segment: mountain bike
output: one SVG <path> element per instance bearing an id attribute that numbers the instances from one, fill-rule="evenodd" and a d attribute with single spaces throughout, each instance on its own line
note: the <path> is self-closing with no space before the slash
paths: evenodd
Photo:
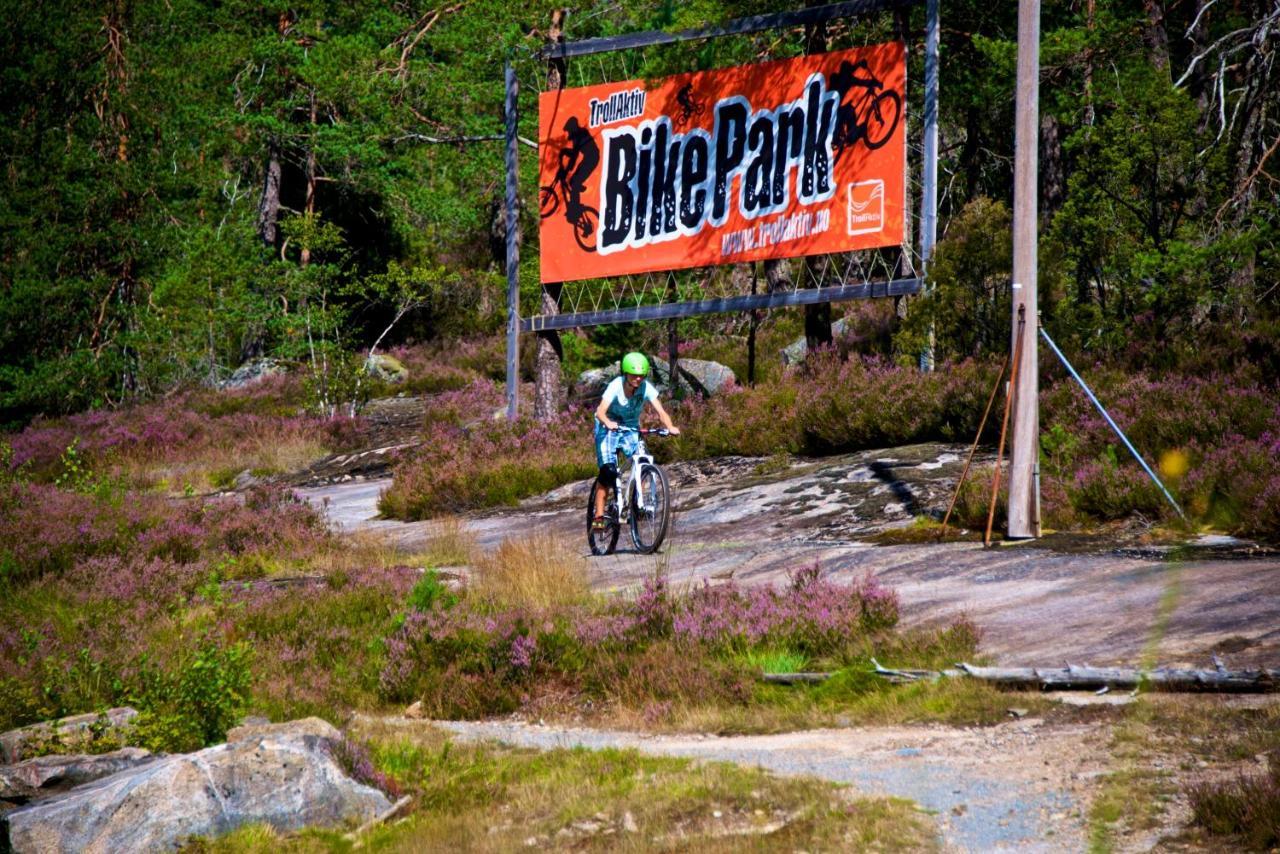
<path id="1" fill-rule="evenodd" d="M 567 172 L 563 168 L 558 171 L 551 184 L 540 187 L 540 216 L 545 219 L 554 214 L 563 202 L 569 212 L 573 194 L 569 185 Z M 592 252 L 596 251 L 596 233 L 598 229 L 599 215 L 595 208 L 578 203 L 576 215 L 571 218 L 575 240 L 584 251 Z"/>
<path id="2" fill-rule="evenodd" d="M 833 135 L 834 161 L 838 162 L 844 150 L 862 140 L 868 149 L 875 150 L 886 144 L 898 125 L 902 112 L 902 98 L 896 91 L 884 88 L 878 78 L 857 78 L 855 69 L 847 69 L 848 73 L 838 83 L 841 100 L 837 110 L 836 125 Z M 838 84 L 833 78 L 833 86 Z"/>
<path id="3" fill-rule="evenodd" d="M 593 555 L 605 555 L 614 553 L 623 522 L 628 523 L 634 547 L 642 554 L 652 554 L 659 548 L 667 533 L 671 517 L 671 500 L 666 474 L 654 461 L 641 442 L 638 452 L 632 457 L 630 468 L 626 476 L 618 475 L 623 498 L 619 502 L 617 485 L 606 492 L 605 530 L 593 530 L 595 481 L 588 493 L 587 516 L 588 541 Z M 670 433 L 665 429 L 642 429 L 637 432 L 642 436 L 649 435 L 666 436 Z M 634 430 L 627 427 L 619 427 L 618 430 Z"/>

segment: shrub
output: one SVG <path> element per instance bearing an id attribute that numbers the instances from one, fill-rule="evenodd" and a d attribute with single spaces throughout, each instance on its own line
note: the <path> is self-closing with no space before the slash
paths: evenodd
<path id="1" fill-rule="evenodd" d="M 1189 793 L 1194 823 L 1215 835 L 1232 835 L 1240 837 L 1248 847 L 1257 850 L 1271 850 L 1280 843 L 1280 757 L 1273 753 L 1269 756 L 1267 770 L 1260 774 L 1243 773 L 1234 779 L 1215 783 L 1207 782 L 1192 786 Z"/>
<path id="2" fill-rule="evenodd" d="M 797 573 L 787 587 L 698 587 L 684 595 L 674 595 L 661 579 L 649 579 L 634 598 L 602 603 L 539 602 L 494 609 L 492 601 L 466 595 L 455 608 L 410 613 L 387 641 L 387 658 L 379 682 L 385 700 L 401 702 L 420 698 L 432 714 L 475 716 L 513 710 L 523 704 L 534 690 L 577 690 L 606 701 L 634 705 L 731 700 L 737 702 L 750 695 L 753 674 L 741 656 L 754 650 L 786 648 L 811 657 L 830 655 L 892 627 L 897 621 L 897 597 L 869 576 L 849 585 L 821 578 L 816 566 Z"/>
<path id="3" fill-rule="evenodd" d="M 249 700 L 251 680 L 248 660 L 249 650 L 247 644 L 233 644 L 225 647 L 206 637 L 172 669 L 159 669 L 144 663 L 140 676 L 140 685 L 131 700 L 140 713 L 135 723 L 133 739 L 148 749 L 167 752 L 187 752 L 225 740 L 226 732 L 236 723 Z"/>
<path id="4" fill-rule="evenodd" d="M 353 779 L 368 786 L 378 789 L 393 799 L 399 798 L 403 793 L 402 788 L 396 780 L 376 766 L 371 750 L 367 742 L 345 736 L 338 740 L 329 742 L 329 752 L 337 764 Z"/>
<path id="5" fill-rule="evenodd" d="M 489 396 L 497 387 L 485 381 L 449 397 L 445 402 L 430 409 L 422 449 L 395 465 L 393 483 L 378 500 L 381 513 L 394 518 L 419 519 L 481 507 L 514 504 L 523 498 L 596 473 L 590 428 L 584 421 L 571 422 L 569 426 L 536 424 L 527 419 L 512 423 L 487 419 L 493 408 Z"/>
<path id="6" fill-rule="evenodd" d="M 586 563 L 579 550 L 552 536 L 535 534 L 526 538 L 505 540 L 497 549 L 485 554 L 477 561 L 469 589 L 472 595 L 506 607 L 527 608 L 535 611 L 586 601 L 590 595 Z"/>
<path id="7" fill-rule="evenodd" d="M 1193 513 L 1243 534 L 1280 538 L 1280 433 L 1263 433 L 1258 439 L 1249 439 L 1236 435 L 1227 436 L 1224 444 L 1205 453 L 1200 463 L 1186 478 L 1183 488 Z"/>

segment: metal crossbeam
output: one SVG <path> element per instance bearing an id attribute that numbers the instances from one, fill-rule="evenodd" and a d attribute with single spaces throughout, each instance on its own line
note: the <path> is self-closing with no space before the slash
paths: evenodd
<path id="1" fill-rule="evenodd" d="M 694 301 L 662 304 L 568 314 L 534 316 L 520 319 L 520 332 L 536 332 L 629 322 L 682 318 L 715 313 L 727 313 L 880 297 L 898 296 L 919 293 L 923 284 L 919 277 L 880 282 L 819 287 L 767 294 L 749 295 Z"/>
<path id="2" fill-rule="evenodd" d="M 813 24 L 844 18 L 865 15 L 877 12 L 908 8 L 925 0 L 851 0 L 813 8 L 737 19 L 724 24 L 675 32 L 652 31 L 589 39 L 548 45 L 534 54 L 537 59 L 571 58 L 621 50 L 748 33 Z"/>

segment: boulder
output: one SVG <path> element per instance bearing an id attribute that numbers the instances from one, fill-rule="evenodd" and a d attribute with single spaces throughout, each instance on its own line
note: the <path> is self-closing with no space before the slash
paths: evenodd
<path id="1" fill-rule="evenodd" d="M 24 802 L 44 798 L 65 790 L 132 768 L 154 761 L 158 756 L 142 748 L 129 747 L 107 753 L 93 755 L 81 754 L 47 755 L 25 760 L 12 765 L 0 766 L 0 800 Z"/>
<path id="2" fill-rule="evenodd" d="M 11 765 L 27 757 L 52 752 L 62 753 L 88 751 L 102 744 L 124 744 L 125 734 L 139 712 L 129 707 L 117 707 L 100 714 L 87 713 L 32 725 L 0 734 L 0 764 Z"/>
<path id="3" fill-rule="evenodd" d="M 245 728 L 235 741 L 189 754 L 164 756 L 138 768 L 125 770 L 54 797 L 22 807 L 3 816 L 13 852 L 87 851 L 91 852 L 146 851 L 178 848 L 188 837 L 222 835 L 248 823 L 265 823 L 284 833 L 306 826 L 364 823 L 392 806 L 384 793 L 350 779 L 331 755 L 331 738 L 316 733 L 337 734 L 333 728 L 310 719 L 301 723 Z"/>
<path id="4" fill-rule="evenodd" d="M 680 359 L 678 364 L 680 389 L 685 394 L 697 394 L 708 398 L 722 392 L 727 385 L 736 381 L 733 371 L 725 365 L 713 361 L 693 359 Z M 579 400 L 599 399 L 608 383 L 620 374 L 620 368 L 617 362 L 607 366 L 582 372 L 574 386 L 574 397 Z M 670 369 L 667 361 L 655 357 L 650 359 L 652 364 L 651 379 L 664 397 L 670 397 L 671 392 Z"/>
<path id="5" fill-rule="evenodd" d="M 368 374 L 391 384 L 401 383 L 408 379 L 409 373 L 407 369 L 400 361 L 391 356 L 383 354 L 375 354 L 368 357 L 365 363 L 365 369 Z"/>
<path id="6" fill-rule="evenodd" d="M 236 369 L 228 379 L 218 384 L 219 389 L 240 389 L 254 384 L 268 377 L 285 373 L 287 370 L 284 364 L 277 360 L 269 357 L 263 357 L 246 362 Z"/>
<path id="7" fill-rule="evenodd" d="M 342 738 L 340 731 L 330 723 L 318 717 L 311 717 L 284 723 L 272 723 L 267 719 L 259 717 L 248 718 L 240 725 L 229 730 L 226 743 L 233 743 L 270 736 L 293 735 L 309 735 L 337 742 Z"/>
<path id="8" fill-rule="evenodd" d="M 808 350 L 806 338 L 802 336 L 779 352 L 784 366 L 792 366 L 800 364 L 806 359 Z M 847 326 L 846 320 L 842 318 L 832 322 L 832 338 L 838 340 L 845 334 Z"/>

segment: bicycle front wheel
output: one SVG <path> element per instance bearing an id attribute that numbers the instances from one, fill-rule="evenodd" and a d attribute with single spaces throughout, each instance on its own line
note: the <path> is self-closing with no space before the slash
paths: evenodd
<path id="1" fill-rule="evenodd" d="M 588 543 L 592 554 L 598 556 L 614 553 L 620 533 L 620 523 L 616 506 L 616 490 L 606 492 L 605 528 L 601 530 L 594 529 L 593 524 L 595 509 L 595 496 L 596 486 L 593 482 L 592 488 L 588 492 L 587 519 L 587 529 Z"/>
<path id="2" fill-rule="evenodd" d="M 889 140 L 897 126 L 901 117 L 901 98 L 896 91 L 888 90 L 876 96 L 865 119 L 865 141 L 868 147 L 873 150 L 880 148 Z"/>
<path id="3" fill-rule="evenodd" d="M 656 465 L 650 464 L 645 466 L 638 478 L 638 487 L 633 483 L 630 503 L 631 507 L 630 524 L 633 543 L 639 552 L 649 554 L 656 552 L 668 532 L 671 515 L 671 504 L 668 483 L 665 473 Z"/>

